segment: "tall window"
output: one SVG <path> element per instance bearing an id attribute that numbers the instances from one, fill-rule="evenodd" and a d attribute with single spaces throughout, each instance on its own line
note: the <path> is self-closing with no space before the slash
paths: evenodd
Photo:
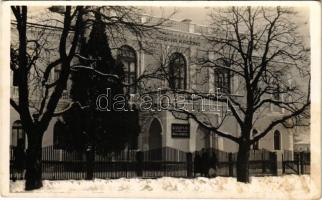
<path id="1" fill-rule="evenodd" d="M 14 122 L 12 128 L 12 139 L 13 145 L 19 146 L 20 147 L 24 149 L 25 147 L 25 131 L 24 131 L 20 120 L 18 120 Z"/>
<path id="2" fill-rule="evenodd" d="M 122 46 L 120 49 L 119 47 L 117 59 L 122 62 L 124 66 L 125 80 L 126 83 L 131 84 L 135 83 L 137 78 L 137 64 L 136 66 L 137 61 L 136 54 L 133 48 L 132 48 L 128 46 Z M 128 87 L 127 92 L 129 94 L 131 94 L 136 93 L 136 89 L 135 84 L 132 86 Z"/>
<path id="3" fill-rule="evenodd" d="M 274 150 L 280 150 L 281 148 L 281 135 L 279 131 L 277 129 L 274 133 Z"/>
<path id="4" fill-rule="evenodd" d="M 231 83 L 230 85 L 231 79 L 231 74 L 229 69 L 225 69 L 225 68 L 230 67 L 230 63 L 228 61 L 221 59 L 223 60 L 219 60 L 217 66 L 214 71 L 214 84 L 215 90 L 220 92 L 223 93 L 230 93 L 231 91 Z"/>
<path id="5" fill-rule="evenodd" d="M 279 84 L 278 83 L 274 83 L 276 84 L 276 87 L 274 91 L 273 96 L 274 100 L 279 101 L 281 100 L 281 89 Z"/>
<path id="6" fill-rule="evenodd" d="M 183 55 L 179 53 L 175 53 L 171 55 L 169 65 L 169 82 L 170 88 L 175 89 L 186 89 L 186 63 L 185 59 Z"/>
<path id="7" fill-rule="evenodd" d="M 257 141 L 252 145 L 254 146 L 252 146 L 254 150 L 258 150 L 259 148 L 259 142 Z M 254 138 L 257 134 L 258 132 L 255 128 L 252 132 L 252 137 Z"/>
<path id="8" fill-rule="evenodd" d="M 59 78 L 61 70 L 59 68 L 55 68 L 54 71 L 54 81 L 57 81 Z"/>

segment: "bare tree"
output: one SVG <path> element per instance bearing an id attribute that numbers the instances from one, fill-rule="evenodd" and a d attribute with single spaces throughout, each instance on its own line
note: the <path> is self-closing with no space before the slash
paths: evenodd
<path id="1" fill-rule="evenodd" d="M 214 27 L 213 34 L 205 37 L 211 45 L 211 49 L 216 56 L 212 59 L 207 59 L 202 61 L 218 70 L 228 73 L 228 76 L 235 77 L 241 87 L 241 97 L 237 97 L 229 94 L 229 90 L 222 91 L 228 98 L 228 106 L 233 116 L 237 121 L 240 128 L 240 136 L 233 136 L 228 133 L 220 135 L 235 142 L 239 145 L 237 160 L 237 180 L 243 182 L 249 182 L 249 175 L 248 171 L 249 161 L 249 150 L 251 146 L 270 132 L 275 126 L 282 125 L 287 128 L 303 125 L 307 121 L 302 119 L 308 117 L 308 110 L 310 103 L 310 80 L 308 54 L 309 50 L 305 46 L 302 36 L 298 32 L 296 24 L 293 20 L 296 16 L 295 12 L 288 8 L 278 7 L 274 8 L 252 7 L 234 7 L 214 12 L 211 16 Z M 253 128 L 258 122 L 263 122 L 267 125 L 262 131 L 253 136 L 251 134 Z M 265 113 L 269 112 L 272 108 L 281 111 L 274 119 L 265 118 Z"/>
<path id="2" fill-rule="evenodd" d="M 141 15 L 138 15 L 139 9 L 132 7 L 106 6 L 104 7 L 85 7 L 81 6 L 73 7 L 52 7 L 48 9 L 58 15 L 49 19 L 42 19 L 42 24 L 29 22 L 27 6 L 12 6 L 11 8 L 15 18 L 14 22 L 18 36 L 16 41 L 12 41 L 11 50 L 11 66 L 18 89 L 19 96 L 17 101 L 13 98 L 10 99 L 11 106 L 19 113 L 23 128 L 26 133 L 28 140 L 27 156 L 26 179 L 25 190 L 32 190 L 42 187 L 41 172 L 42 174 L 41 157 L 42 138 L 52 118 L 63 112 L 55 112 L 67 83 L 71 70 L 78 68 L 72 68 L 72 64 L 76 62 L 75 58 L 91 61 L 91 58 L 82 58 L 78 51 L 79 44 L 86 35 L 86 30 L 90 28 L 93 24 L 94 14 L 100 14 L 107 28 L 107 33 L 109 41 L 117 43 L 127 39 L 128 34 L 133 34 L 142 48 L 142 37 L 146 37 L 151 36 L 153 30 L 157 30 L 167 19 L 163 18 L 159 20 L 152 18 L 142 21 Z M 57 80 L 50 80 L 52 70 L 59 68 L 59 74 Z M 58 58 L 52 62 L 52 56 L 48 54 L 57 54 Z M 75 102 L 67 106 L 65 110 L 69 110 Z M 50 30 L 55 30 L 54 36 L 50 35 Z M 37 27 L 32 32 L 30 27 Z M 47 25 L 54 22 L 56 26 Z M 32 109 L 36 109 L 36 113 L 32 113 Z M 93 70 L 90 66 L 85 68 Z M 36 101 L 33 97 L 37 97 Z"/>
<path id="3" fill-rule="evenodd" d="M 27 10 L 27 6 L 12 6 L 11 8 L 16 20 L 16 27 L 18 34 L 18 48 L 16 58 L 11 59 L 17 61 L 11 63 L 11 68 L 17 78 L 17 85 L 19 93 L 18 103 L 11 99 L 10 100 L 11 106 L 19 113 L 23 128 L 27 135 L 28 141 L 26 172 L 26 190 L 30 190 L 42 187 L 41 174 L 41 156 L 42 138 L 53 116 L 59 100 L 62 95 L 64 89 L 69 75 L 71 62 L 77 47 L 82 19 L 82 7 L 78 7 L 74 9 L 67 7 L 64 13 L 64 25 L 60 34 L 59 49 L 59 59 L 48 64 L 43 74 L 45 79 L 44 82 L 45 94 L 41 101 L 39 111 L 36 115 L 32 115 L 30 108 L 31 103 L 30 98 L 30 74 L 39 70 L 36 61 L 41 57 L 40 53 L 42 44 L 39 44 L 39 40 L 28 40 Z M 54 83 L 50 84 L 46 84 L 48 76 L 47 75 L 51 69 L 59 64 L 61 64 L 61 69 L 58 80 Z M 68 38 L 71 34 L 71 27 L 74 20 L 75 28 L 71 43 L 69 48 L 67 48 L 67 44 Z M 30 43 L 34 43 L 33 48 L 30 48 Z M 29 49 L 34 49 L 30 54 Z M 16 54 L 12 54 L 13 58 Z"/>
<path id="4" fill-rule="evenodd" d="M 232 141 L 238 144 L 237 167 L 237 180 L 241 182 L 249 182 L 249 153 L 251 146 L 269 133 L 278 126 L 289 128 L 308 125 L 310 97 L 309 49 L 305 47 L 303 37 L 298 31 L 297 26 L 294 20 L 297 16 L 293 10 L 283 7 L 230 7 L 228 8 L 214 10 L 210 16 L 212 24 L 210 31 L 204 34 L 204 38 L 207 42 L 209 51 L 213 53 L 213 56 L 200 56 L 192 60 L 201 67 L 197 70 L 210 69 L 215 76 L 221 73 L 223 80 L 229 78 L 226 84 L 222 82 L 215 89 L 220 98 L 208 95 L 193 87 L 190 91 L 178 89 L 172 82 L 168 67 L 171 61 L 161 61 L 160 67 L 164 69 L 165 78 L 168 83 L 169 89 L 175 96 L 179 94 L 194 95 L 195 99 L 188 100 L 199 102 L 201 98 L 206 99 L 214 103 L 218 101 L 222 103 L 221 121 L 215 122 L 210 115 L 199 110 L 194 112 L 189 109 L 178 106 L 179 102 L 175 101 L 173 106 L 169 109 L 177 118 L 192 118 L 202 127 L 217 135 Z M 235 119 L 240 131 L 239 135 L 222 130 L 222 125 L 230 118 Z M 252 131 L 258 123 L 265 124 L 265 128 L 253 136 Z M 229 83 L 233 78 L 238 87 L 233 92 Z M 266 117 L 267 112 L 272 112 L 272 109 L 277 111 L 274 118 Z M 238 96 L 232 93 L 238 91 Z M 203 80 L 209 81 L 209 77 Z M 206 83 L 202 81 L 198 84 Z"/>

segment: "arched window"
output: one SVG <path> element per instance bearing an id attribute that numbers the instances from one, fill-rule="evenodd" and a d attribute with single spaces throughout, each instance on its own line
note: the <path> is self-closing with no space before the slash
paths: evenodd
<path id="1" fill-rule="evenodd" d="M 281 135 L 279 131 L 277 129 L 274 133 L 274 150 L 280 150 L 281 148 Z"/>
<path id="2" fill-rule="evenodd" d="M 225 69 L 228 67 L 230 67 L 230 62 L 223 59 L 222 59 L 218 61 L 214 70 L 214 84 L 215 90 L 220 92 L 223 93 L 227 93 L 229 94 L 231 90 L 231 74 L 229 69 Z"/>
<path id="3" fill-rule="evenodd" d="M 134 49 L 130 47 L 125 45 L 125 46 L 120 47 L 118 51 L 117 59 L 123 63 L 124 70 L 125 76 L 125 82 L 129 84 L 134 84 L 137 78 L 137 62 L 136 53 Z M 136 89 L 135 85 L 128 87 L 127 92 L 128 94 L 132 94 L 136 93 Z"/>
<path id="4" fill-rule="evenodd" d="M 275 83 L 276 88 L 274 90 L 273 96 L 276 101 L 280 101 L 281 99 L 281 91 L 280 84 L 279 83 Z"/>
<path id="5" fill-rule="evenodd" d="M 170 88 L 175 89 L 186 89 L 186 63 L 185 59 L 183 55 L 179 53 L 175 53 L 171 55 L 169 65 L 169 84 Z"/>
<path id="6" fill-rule="evenodd" d="M 25 131 L 23 129 L 22 124 L 20 120 L 18 120 L 14 122 L 12 126 L 12 142 L 14 146 L 18 146 L 24 149 L 25 147 Z"/>
<path id="7" fill-rule="evenodd" d="M 258 150 L 259 148 L 259 141 L 256 141 L 252 146 L 254 150 Z M 252 137 L 254 138 L 257 134 L 258 132 L 255 128 L 252 132 Z"/>

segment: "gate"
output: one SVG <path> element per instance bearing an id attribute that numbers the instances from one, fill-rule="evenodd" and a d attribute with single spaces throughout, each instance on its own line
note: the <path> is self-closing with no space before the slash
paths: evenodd
<path id="1" fill-rule="evenodd" d="M 292 160 L 291 157 L 287 154 L 289 153 L 284 153 L 283 156 L 283 173 L 286 174 L 294 174 L 294 173 L 299 175 L 302 174 L 310 174 L 310 152 L 294 152 L 294 157 Z"/>

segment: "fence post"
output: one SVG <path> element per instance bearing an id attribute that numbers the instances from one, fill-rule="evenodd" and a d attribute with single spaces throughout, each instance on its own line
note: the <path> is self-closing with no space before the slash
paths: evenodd
<path id="1" fill-rule="evenodd" d="M 186 152 L 187 164 L 187 177 L 189 177 L 189 178 L 193 176 L 193 165 L 192 158 L 192 154 L 193 153 L 189 152 L 187 154 Z"/>
<path id="2" fill-rule="evenodd" d="M 138 151 L 137 153 L 136 151 L 136 163 L 137 161 L 136 166 L 136 172 L 137 176 L 142 177 L 143 175 L 143 153 L 142 151 Z"/>
<path id="3" fill-rule="evenodd" d="M 278 174 L 278 162 L 277 153 L 275 152 L 270 152 L 270 161 L 272 165 L 271 168 L 273 175 L 277 176 Z"/>
<path id="4" fill-rule="evenodd" d="M 282 167 L 283 171 L 282 169 L 283 175 L 285 172 L 285 164 L 284 160 L 285 162 L 285 157 L 283 153 L 282 158 Z"/>
<path id="5" fill-rule="evenodd" d="M 282 164 L 283 166 L 282 157 L 282 152 L 280 151 L 275 151 L 277 152 L 273 152 L 273 154 L 275 158 L 275 169 L 276 167 L 275 175 L 277 176 L 281 176 L 283 172 L 283 168 Z"/>
<path id="6" fill-rule="evenodd" d="M 299 176 L 301 172 L 300 169 L 300 162 L 301 158 L 299 157 L 302 155 L 298 154 L 297 155 L 297 160 L 296 165 L 297 163 L 297 171 Z"/>
<path id="7" fill-rule="evenodd" d="M 86 180 L 91 180 L 93 179 L 93 175 L 94 161 L 94 150 L 92 146 L 89 146 L 86 150 Z"/>
<path id="8" fill-rule="evenodd" d="M 262 151 L 261 152 L 262 156 L 261 154 L 262 162 L 262 173 L 265 173 L 266 171 L 266 162 L 264 154 L 266 152 Z"/>
<path id="9" fill-rule="evenodd" d="M 232 177 L 233 177 L 233 162 L 232 155 L 231 151 L 228 155 L 229 163 L 229 176 Z"/>
<path id="10" fill-rule="evenodd" d="M 299 156 L 300 164 L 301 174 L 304 174 L 304 157 L 303 152 L 300 152 Z"/>

